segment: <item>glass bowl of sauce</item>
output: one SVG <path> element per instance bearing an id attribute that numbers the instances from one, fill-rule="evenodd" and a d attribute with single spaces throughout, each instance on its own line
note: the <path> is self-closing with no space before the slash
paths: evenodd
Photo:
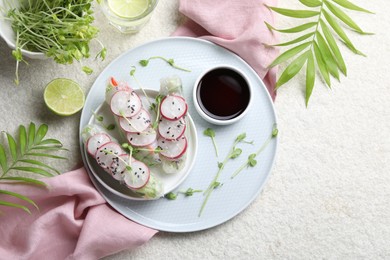
<path id="1" fill-rule="evenodd" d="M 226 125 L 234 123 L 241 119 L 249 109 L 252 97 L 251 88 L 249 81 L 243 72 L 236 68 L 228 65 L 221 65 L 209 69 L 202 73 L 198 78 L 195 83 L 193 91 L 193 96 L 195 108 L 202 118 L 211 123 L 219 125 Z"/>

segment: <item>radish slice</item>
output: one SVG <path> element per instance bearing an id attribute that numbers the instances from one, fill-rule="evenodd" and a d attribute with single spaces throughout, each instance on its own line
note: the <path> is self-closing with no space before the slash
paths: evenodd
<path id="1" fill-rule="evenodd" d="M 98 133 L 88 138 L 88 139 L 86 144 L 88 153 L 92 156 L 95 157 L 95 154 L 98 149 L 103 145 L 111 141 L 111 139 L 107 134 L 103 133 Z"/>
<path id="2" fill-rule="evenodd" d="M 128 167 L 129 166 L 131 165 L 130 160 L 130 158 L 128 154 L 121 154 L 120 156 L 119 154 L 118 160 L 114 160 L 109 168 L 110 172 L 114 179 L 121 181 L 124 177 L 124 174 Z M 135 161 L 134 160 L 132 156 L 131 158 L 131 162 Z"/>
<path id="3" fill-rule="evenodd" d="M 138 113 L 132 117 L 121 117 L 119 120 L 120 127 L 126 132 L 136 133 L 137 132 L 142 132 L 148 128 L 151 124 L 151 118 L 149 112 L 142 108 L 139 113 Z"/>
<path id="4" fill-rule="evenodd" d="M 158 131 L 160 136 L 168 140 L 175 140 L 181 137 L 184 133 L 186 128 L 186 124 L 185 117 L 183 117 L 179 119 L 174 121 L 168 120 L 164 118 L 161 118 L 158 127 Z"/>
<path id="5" fill-rule="evenodd" d="M 132 189 L 139 189 L 143 187 L 148 183 L 150 176 L 150 170 L 143 162 L 136 160 L 131 163 L 131 169 L 129 172 L 128 170 L 124 172 L 124 181 L 129 188 Z"/>
<path id="6" fill-rule="evenodd" d="M 160 154 L 161 155 L 167 159 L 174 160 L 180 158 L 186 152 L 187 146 L 187 140 L 185 136 L 183 136 L 176 140 L 167 140 L 163 138 L 160 137 L 158 140 L 158 145 L 161 149 Z"/>
<path id="7" fill-rule="evenodd" d="M 111 77 L 108 84 L 106 88 L 105 97 L 105 99 L 106 103 L 110 105 L 111 100 L 114 94 L 119 91 L 125 91 L 130 92 L 134 90 L 125 82 L 121 82 L 119 83 L 112 77 Z"/>
<path id="8" fill-rule="evenodd" d="M 101 166 L 103 169 L 108 170 L 111 165 L 114 161 L 118 161 L 119 154 L 120 155 L 124 153 L 124 152 L 119 144 L 118 144 L 114 142 L 109 142 L 99 147 L 100 148 L 96 151 L 95 156 L 96 160 L 99 166 Z"/>
<path id="9" fill-rule="evenodd" d="M 136 147 L 146 146 L 151 144 L 156 140 L 157 134 L 155 130 L 152 128 L 150 127 L 145 130 L 146 131 L 135 133 L 127 133 L 126 137 L 127 137 L 128 142 L 132 145 Z"/>
<path id="10" fill-rule="evenodd" d="M 186 114 L 188 106 L 184 98 L 180 96 L 174 95 L 167 95 L 162 101 L 160 105 L 161 115 L 165 118 L 169 120 L 176 120 L 182 117 Z"/>
<path id="11" fill-rule="evenodd" d="M 141 110 L 142 106 L 141 100 L 140 99 L 138 95 L 133 91 L 118 91 L 113 95 L 111 100 L 110 103 L 111 110 L 115 115 L 120 116 L 127 117 L 131 117 L 137 114 Z"/>

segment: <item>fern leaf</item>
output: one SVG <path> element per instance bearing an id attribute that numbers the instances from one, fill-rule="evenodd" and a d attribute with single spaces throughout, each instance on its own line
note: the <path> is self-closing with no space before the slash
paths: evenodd
<path id="1" fill-rule="evenodd" d="M 332 76 L 339 80 L 339 76 L 338 67 L 336 62 L 325 40 L 321 34 L 317 31 L 316 35 L 317 41 L 318 46 L 323 59 L 328 69 L 328 70 Z"/>

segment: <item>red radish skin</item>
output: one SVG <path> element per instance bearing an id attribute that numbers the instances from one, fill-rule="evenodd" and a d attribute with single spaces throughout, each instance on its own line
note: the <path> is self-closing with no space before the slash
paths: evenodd
<path id="1" fill-rule="evenodd" d="M 131 117 L 135 115 L 140 111 L 142 107 L 142 103 L 140 97 L 134 92 L 136 91 L 117 91 L 112 97 L 110 102 L 110 106 L 112 113 L 118 116 L 120 116 Z"/>
<path id="2" fill-rule="evenodd" d="M 174 160 L 178 159 L 184 155 L 187 149 L 188 144 L 187 140 L 185 136 L 183 136 L 177 140 L 167 140 L 163 138 L 160 137 L 158 140 L 158 146 L 162 149 L 159 154 L 165 158 L 166 159 L 170 160 Z"/>
<path id="3" fill-rule="evenodd" d="M 88 138 L 87 142 L 86 143 L 87 151 L 91 156 L 95 158 L 95 154 L 98 149 L 103 145 L 111 141 L 111 139 L 108 134 L 102 133 L 98 133 Z"/>
<path id="4" fill-rule="evenodd" d="M 182 137 L 185 132 L 186 128 L 186 122 L 185 117 L 183 117 L 175 121 L 174 119 L 174 121 L 163 118 L 160 119 L 158 127 L 158 131 L 160 136 L 168 140 L 175 140 L 181 137 Z"/>
<path id="5" fill-rule="evenodd" d="M 108 84 L 109 84 L 106 89 L 105 98 L 106 103 L 110 105 L 111 100 L 114 94 L 118 92 L 119 91 L 125 91 L 130 92 L 134 90 L 127 84 L 128 83 L 122 82 L 118 83 L 112 76 Z"/>
<path id="6" fill-rule="evenodd" d="M 129 143 L 133 146 L 137 147 L 141 147 L 146 146 L 151 144 L 155 141 L 157 137 L 157 133 L 156 132 L 153 128 L 150 127 L 144 131 L 140 133 L 126 133 L 126 137 Z"/>
<path id="7" fill-rule="evenodd" d="M 123 131 L 133 133 L 142 132 L 148 128 L 151 124 L 151 119 L 150 115 L 148 111 L 142 108 L 139 113 L 138 113 L 132 117 L 125 118 L 123 117 L 119 117 L 119 124 L 121 128 Z"/>
<path id="8" fill-rule="evenodd" d="M 180 96 L 171 94 L 165 97 L 162 101 L 160 105 L 161 116 L 168 120 L 177 120 L 184 116 L 187 112 L 188 108 L 188 106 L 184 98 Z"/>
<path id="9" fill-rule="evenodd" d="M 95 158 L 99 166 L 107 170 L 111 165 L 113 161 L 117 160 L 119 155 L 124 153 L 120 145 L 116 143 L 111 141 L 103 145 L 97 150 L 95 154 Z"/>
<path id="10" fill-rule="evenodd" d="M 123 180 L 123 176 L 125 172 L 127 169 L 126 168 L 130 163 L 129 164 L 129 159 L 130 159 L 128 154 L 122 154 L 118 156 L 119 159 L 113 161 L 109 168 L 110 173 L 114 179 L 121 181 Z M 131 158 L 131 162 L 132 161 L 135 159 Z"/>
<path id="11" fill-rule="evenodd" d="M 124 180 L 126 184 L 130 189 L 137 190 L 143 188 L 148 182 L 150 178 L 150 170 L 143 162 L 136 160 L 134 160 L 131 165 L 132 170 L 130 171 L 126 171 L 125 175 Z M 132 181 L 135 180 L 136 182 Z"/>

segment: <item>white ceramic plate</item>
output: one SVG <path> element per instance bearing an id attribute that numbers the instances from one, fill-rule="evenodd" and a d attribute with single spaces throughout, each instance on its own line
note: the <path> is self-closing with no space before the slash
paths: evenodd
<path id="1" fill-rule="evenodd" d="M 155 229 L 172 232 L 186 232 L 202 230 L 216 226 L 234 217 L 248 206 L 260 193 L 270 174 L 273 165 L 277 147 L 277 138 L 273 139 L 267 147 L 257 158 L 258 164 L 254 167 L 248 168 L 235 178 L 230 180 L 231 174 L 247 159 L 248 155 L 255 152 L 269 136 L 276 121 L 276 117 L 272 101 L 262 81 L 249 65 L 236 55 L 225 49 L 207 41 L 184 37 L 171 37 L 150 42 L 128 51 L 119 57 L 103 70 L 93 85 L 87 98 L 81 117 L 80 128 L 86 125 L 90 119 L 92 110 L 97 108 L 102 103 L 103 97 L 102 90 L 108 77 L 114 76 L 120 80 L 125 80 L 133 84 L 129 72 L 131 66 L 137 66 L 137 77 L 149 88 L 158 90 L 160 78 L 176 74 L 183 80 L 184 95 L 189 105 L 189 111 L 196 126 L 198 139 L 198 150 L 195 165 L 186 179 L 176 190 L 185 190 L 190 187 L 194 189 L 205 190 L 214 177 L 218 169 L 217 161 L 222 161 L 237 135 L 246 132 L 248 139 L 254 141 L 253 145 L 246 144 L 240 146 L 244 151 L 239 158 L 229 161 L 219 179 L 224 185 L 213 192 L 201 216 L 197 216 L 204 198 L 203 193 L 196 193 L 191 197 L 178 196 L 176 200 L 161 199 L 150 201 L 136 201 L 123 198 L 111 192 L 99 183 L 87 167 L 92 181 L 111 206 L 126 217 L 141 224 Z M 196 79 L 203 71 L 221 64 L 228 64 L 237 67 L 247 75 L 250 83 L 254 86 L 253 97 L 253 102 L 250 110 L 244 118 L 235 124 L 227 126 L 214 126 L 208 123 L 197 114 L 194 107 L 192 97 L 192 89 Z M 176 64 L 185 68 L 191 69 L 190 73 L 174 69 L 161 60 L 151 60 L 147 67 L 138 66 L 138 61 L 152 56 L 161 56 L 174 59 Z M 216 140 L 220 153 L 220 158 L 216 158 L 213 146 L 210 138 L 203 135 L 203 131 L 210 126 L 216 131 Z M 84 165 L 88 165 L 85 157 L 83 152 Z"/>
<path id="2" fill-rule="evenodd" d="M 15 49 L 15 34 L 11 27 L 11 22 L 7 20 L 5 20 L 6 14 L 3 10 L 4 9 L 5 10 L 9 8 L 8 3 L 11 3 L 12 7 L 18 6 L 17 5 L 17 1 L 7 0 L 0 0 L 0 38 L 1 36 L 10 48 Z M 44 59 L 48 58 L 44 55 L 44 53 L 39 52 L 35 52 L 29 51 L 22 49 L 22 55 L 26 57 L 28 57 L 32 59 Z"/>
<path id="3" fill-rule="evenodd" d="M 190 172 L 195 163 L 197 147 L 197 142 L 196 129 L 193 121 L 190 115 L 187 113 L 186 120 L 186 125 L 187 125 L 185 134 L 188 142 L 188 146 L 186 152 L 186 160 L 183 169 L 174 174 L 167 174 L 163 173 L 160 167 L 151 167 L 151 170 L 155 176 L 157 178 L 161 181 L 164 189 L 163 193 L 165 194 L 173 190 L 183 182 Z M 123 184 L 113 178 L 106 172 L 102 168 L 98 166 L 95 159 L 88 155 L 85 146 L 83 151 L 87 165 L 91 172 L 99 183 L 106 189 L 112 193 L 125 199 L 138 200 L 148 200 L 143 198 L 130 190 Z M 116 124 L 109 107 L 104 101 L 98 108 L 94 110 L 95 114 L 103 116 L 104 121 L 104 125 Z M 121 136 L 118 127 L 114 129 L 106 132 L 109 134 L 121 143 L 125 142 Z M 151 102 L 153 102 L 154 98 L 158 95 L 158 92 L 154 90 L 144 89 Z M 136 90 L 136 93 L 140 96 L 143 101 L 143 107 L 146 108 L 148 104 L 144 95 L 141 90 Z M 91 116 L 88 124 L 100 126 L 94 115 Z M 98 89 L 104 93 L 104 89 Z"/>

